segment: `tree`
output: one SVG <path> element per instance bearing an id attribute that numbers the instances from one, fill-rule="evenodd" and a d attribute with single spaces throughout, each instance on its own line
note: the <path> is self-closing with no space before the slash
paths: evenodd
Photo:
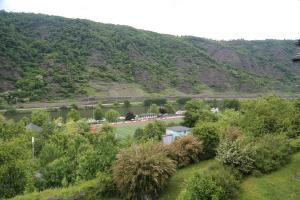
<path id="1" fill-rule="evenodd" d="M 165 108 L 167 111 L 167 113 L 172 114 L 176 113 L 175 112 L 175 110 L 172 104 L 168 102 L 168 103 L 165 104 Z"/>
<path id="2" fill-rule="evenodd" d="M 125 118 L 126 121 L 131 121 L 129 120 L 135 119 L 135 115 L 131 112 L 127 112 L 129 113 L 126 113 Z"/>
<path id="3" fill-rule="evenodd" d="M 267 134 L 274 134 L 284 132 L 288 134 L 294 128 L 293 123 L 293 117 L 297 115 L 295 108 L 291 102 L 287 100 L 274 96 L 264 97 L 258 98 L 254 100 L 243 103 L 240 111 L 243 113 L 241 120 L 241 127 L 247 132 L 253 136 L 258 137 Z"/>
<path id="4" fill-rule="evenodd" d="M 129 100 L 125 100 L 123 104 L 123 105 L 125 108 L 129 108 L 131 105 L 130 101 Z"/>
<path id="5" fill-rule="evenodd" d="M 219 130 L 217 126 L 213 123 L 201 123 L 192 129 L 192 131 L 193 135 L 201 141 L 202 141 L 203 149 L 203 159 L 211 158 L 215 156 L 217 145 L 218 147 L 219 141 Z"/>
<path id="6" fill-rule="evenodd" d="M 67 120 L 70 120 L 77 121 L 81 118 L 80 113 L 79 111 L 75 109 L 71 109 L 67 114 Z"/>
<path id="7" fill-rule="evenodd" d="M 104 113 L 101 107 L 99 106 L 98 105 L 94 112 L 94 116 L 96 120 L 102 120 L 104 116 Z"/>
<path id="8" fill-rule="evenodd" d="M 166 126 L 162 121 L 157 121 L 157 120 L 155 121 L 150 123 L 146 125 L 147 126 L 143 129 L 137 129 L 134 135 L 136 139 L 141 140 L 145 140 L 143 141 L 150 140 L 160 141 L 162 136 L 165 132 Z"/>
<path id="9" fill-rule="evenodd" d="M 171 159 L 167 158 L 166 153 L 161 145 L 157 144 L 146 143 L 146 144 L 135 145 L 127 149 L 123 149 L 118 155 L 116 160 L 113 166 L 113 178 L 123 197 L 127 199 L 132 199 L 147 200 L 151 199 L 153 200 L 158 198 L 158 195 L 162 188 L 167 182 L 170 177 L 175 173 L 175 163 Z"/>
<path id="10" fill-rule="evenodd" d="M 236 111 L 240 109 L 240 104 L 239 100 L 235 99 L 224 99 L 221 104 L 221 107 L 224 109 L 232 109 Z"/>
<path id="11" fill-rule="evenodd" d="M 120 116 L 120 113 L 117 111 L 113 109 L 111 109 L 105 113 L 105 117 L 108 122 L 114 122 L 118 121 L 118 117 Z"/>
<path id="12" fill-rule="evenodd" d="M 147 112 L 149 113 L 153 113 L 158 114 L 159 112 L 159 107 L 155 104 L 151 104 L 151 105 L 148 110 Z"/>
<path id="13" fill-rule="evenodd" d="M 190 127 L 194 127 L 198 121 L 207 122 L 214 121 L 218 120 L 217 119 L 216 115 L 211 112 L 205 108 L 205 106 L 202 101 L 197 100 L 193 99 L 193 100 L 187 102 L 185 106 L 185 109 L 186 111 L 184 115 L 184 120 L 183 124 L 186 126 Z"/>
<path id="14" fill-rule="evenodd" d="M 50 121 L 50 117 L 49 112 L 48 112 L 45 110 L 36 110 L 34 111 L 33 111 L 31 115 L 31 119 L 32 123 L 33 123 L 38 126 L 43 126 L 44 124 L 49 122 Z"/>
<path id="15" fill-rule="evenodd" d="M 30 179 L 32 167 L 29 162 L 31 158 L 30 143 L 26 138 L 17 137 L 10 140 L 4 141 L 0 140 L 0 147 L 1 145 L 0 152 L 0 199 L 5 198 L 9 198 L 19 194 L 23 193 L 25 189 L 30 183 Z"/>
<path id="16" fill-rule="evenodd" d="M 159 113 L 162 114 L 162 115 L 167 113 L 167 111 L 165 107 L 159 107 Z"/>

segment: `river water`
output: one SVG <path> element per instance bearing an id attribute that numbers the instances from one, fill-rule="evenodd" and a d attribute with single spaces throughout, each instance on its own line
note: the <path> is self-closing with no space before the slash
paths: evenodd
<path id="1" fill-rule="evenodd" d="M 128 108 L 126 108 L 121 106 L 117 107 L 103 107 L 103 111 L 105 112 L 109 110 L 109 109 L 113 109 L 117 110 L 123 117 L 128 112 L 132 112 L 136 115 L 147 112 L 148 107 L 145 107 L 141 105 L 135 105 Z M 30 118 L 31 114 L 31 112 L 29 111 L 27 112 L 7 113 L 4 114 L 5 118 L 8 119 L 12 119 L 16 121 L 20 120 L 21 118 L 26 117 Z M 67 113 L 69 110 L 70 109 L 54 109 L 49 111 L 53 119 L 60 117 L 61 117 L 64 119 L 66 119 Z M 79 110 L 81 117 L 86 118 L 93 118 L 93 116 L 94 108 L 88 107 L 90 108 L 83 108 L 79 109 Z M 178 109 L 178 105 L 174 105 L 174 109 Z"/>

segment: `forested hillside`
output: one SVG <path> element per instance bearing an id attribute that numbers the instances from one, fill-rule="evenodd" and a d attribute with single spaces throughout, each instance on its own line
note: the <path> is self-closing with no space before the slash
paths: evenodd
<path id="1" fill-rule="evenodd" d="M 180 37 L 139 30 L 132 27 L 98 23 L 86 20 L 76 19 L 69 19 L 61 17 L 0 11 L 0 94 L 7 102 L 24 101 L 32 101 L 57 98 L 68 98 L 106 94 L 107 89 L 112 86 L 131 87 L 131 90 L 144 91 L 140 94 L 159 93 L 164 94 L 166 90 L 176 94 L 199 94 L 205 92 L 245 92 L 254 93 L 265 92 L 298 93 L 300 81 L 300 68 L 291 62 L 294 48 L 293 41 L 287 40 L 246 41 L 242 40 L 228 41 L 216 41 L 194 37 Z"/>

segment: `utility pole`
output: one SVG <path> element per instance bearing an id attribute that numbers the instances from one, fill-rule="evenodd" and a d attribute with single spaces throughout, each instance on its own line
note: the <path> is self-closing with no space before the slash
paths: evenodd
<path id="1" fill-rule="evenodd" d="M 32 137 L 32 158 L 34 161 L 34 147 L 35 139 L 36 138 Z"/>

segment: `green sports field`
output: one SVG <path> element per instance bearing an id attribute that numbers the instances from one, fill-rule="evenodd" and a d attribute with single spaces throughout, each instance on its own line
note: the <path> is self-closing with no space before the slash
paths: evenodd
<path id="1" fill-rule="evenodd" d="M 116 125 L 114 126 L 117 137 L 122 138 L 129 136 L 132 136 L 137 128 L 142 128 L 144 127 L 149 123 L 154 121 L 144 121 L 146 122 L 141 122 L 129 124 Z M 182 122 L 182 118 L 173 119 L 162 120 L 160 120 L 166 122 L 167 124 L 171 123 L 180 124 L 178 123 Z"/>

